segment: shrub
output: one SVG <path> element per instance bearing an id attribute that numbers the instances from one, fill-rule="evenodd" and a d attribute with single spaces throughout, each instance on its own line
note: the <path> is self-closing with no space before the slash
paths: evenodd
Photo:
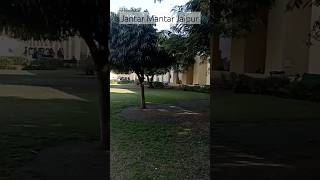
<path id="1" fill-rule="evenodd" d="M 0 69 L 15 70 L 18 68 L 15 66 L 19 66 L 26 65 L 28 61 L 26 58 L 22 57 L 0 57 Z"/>
<path id="2" fill-rule="evenodd" d="M 287 90 L 285 90 L 286 86 L 290 83 L 290 79 L 286 77 L 278 77 L 258 78 L 254 78 L 247 75 L 242 74 L 238 75 L 234 74 L 232 75 L 231 76 L 231 80 L 233 84 L 233 88 L 234 92 L 239 93 L 249 93 L 266 94 L 270 94 L 277 95 L 281 94 L 286 93 Z"/>
<path id="3" fill-rule="evenodd" d="M 80 69 L 85 72 L 86 75 L 94 75 L 95 73 L 95 66 L 93 62 L 91 55 L 90 57 L 85 58 L 87 59 L 80 60 L 79 65 L 80 65 Z"/>
<path id="4" fill-rule="evenodd" d="M 15 66 L 8 66 L 0 65 L 0 69 L 5 70 L 15 70 L 18 68 Z"/>
<path id="5" fill-rule="evenodd" d="M 58 68 L 63 66 L 63 62 L 61 60 L 57 59 L 49 59 L 45 58 L 47 59 L 43 59 L 31 61 L 31 63 L 23 68 L 23 70 L 54 70 L 58 69 Z"/>
<path id="6" fill-rule="evenodd" d="M 113 79 L 111 81 L 110 79 L 110 84 L 117 84 L 117 81 Z"/>
<path id="7" fill-rule="evenodd" d="M 132 80 L 121 80 L 116 83 L 120 84 L 132 84 L 135 82 Z"/>
<path id="8" fill-rule="evenodd" d="M 156 81 L 157 82 L 153 82 L 153 88 L 160 89 L 166 88 L 165 87 L 164 83 Z"/>
<path id="9" fill-rule="evenodd" d="M 311 91 L 311 96 L 310 100 L 313 101 L 320 101 L 320 85 L 316 85 L 318 86 L 314 86 Z"/>
<path id="10" fill-rule="evenodd" d="M 235 81 L 234 79 L 234 83 L 233 88 L 236 93 L 251 93 L 252 91 L 252 86 L 251 84 L 253 80 L 254 79 L 246 75 L 242 74 L 238 75 L 237 74 Z"/>
<path id="11" fill-rule="evenodd" d="M 183 85 L 182 88 L 184 91 L 191 91 L 205 93 L 210 93 L 210 85 L 198 86 L 200 85 L 194 86 Z"/>

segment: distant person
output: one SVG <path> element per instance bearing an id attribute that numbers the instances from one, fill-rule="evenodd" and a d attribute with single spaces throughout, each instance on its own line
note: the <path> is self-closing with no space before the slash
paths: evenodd
<path id="1" fill-rule="evenodd" d="M 64 59 L 63 50 L 63 48 L 59 48 L 57 52 L 57 57 L 60 59 Z"/>
<path id="2" fill-rule="evenodd" d="M 36 50 L 36 47 L 33 51 L 32 58 L 34 59 L 38 59 L 38 50 Z"/>
<path id="3" fill-rule="evenodd" d="M 25 47 L 24 54 L 26 57 L 28 54 L 28 47 Z"/>
<path id="4" fill-rule="evenodd" d="M 53 58 L 55 55 L 55 53 L 53 49 L 51 47 L 49 50 L 49 56 Z"/>

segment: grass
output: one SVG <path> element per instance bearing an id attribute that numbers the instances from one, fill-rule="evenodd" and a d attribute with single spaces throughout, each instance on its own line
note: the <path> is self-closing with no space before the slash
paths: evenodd
<path id="1" fill-rule="evenodd" d="M 52 99 L 43 99 L 36 95 L 32 96 L 0 97 L 0 179 L 10 180 L 19 178 L 20 168 L 36 157 L 39 151 L 62 142 L 78 139 L 92 142 L 98 140 L 98 130 L 99 126 L 97 110 L 98 106 L 95 80 L 91 78 L 79 77 L 66 73 L 51 71 L 32 71 L 33 76 L 9 75 L 0 74 L 0 84 L 17 85 L 23 85 L 35 88 L 39 86 L 47 87 L 87 100 L 85 101 L 52 96 Z M 115 177 L 125 179 L 180 179 L 199 177 L 207 177 L 208 145 L 208 132 L 202 132 L 192 131 L 181 136 L 179 132 L 186 128 L 178 125 L 154 124 L 139 122 L 130 122 L 122 119 L 117 115 L 123 108 L 139 105 L 139 98 L 138 89 L 122 90 L 116 87 L 111 92 L 111 115 L 112 119 L 111 126 L 112 156 L 112 173 Z M 199 93 L 178 91 L 158 90 L 151 90 L 147 89 L 146 94 L 147 103 L 157 104 L 161 103 L 172 104 L 181 100 L 208 99 L 208 95 Z M 17 92 L 23 93 L 21 89 L 17 88 Z"/>
<path id="2" fill-rule="evenodd" d="M 266 121 L 283 121 L 306 120 L 320 120 L 320 115 L 318 112 L 320 108 L 320 103 L 311 102 L 298 100 L 288 99 L 278 97 L 261 95 L 243 94 L 235 94 L 231 92 L 223 91 L 218 91 L 214 93 L 214 100 L 213 104 L 214 108 L 214 121 L 223 123 L 227 122 L 231 122 Z"/>
<path id="3" fill-rule="evenodd" d="M 33 71 L 31 75 L 0 75 L 0 84 L 19 85 L 29 86 L 36 89 L 40 85 L 54 90 L 51 99 L 40 98 L 39 92 L 33 96 L 0 97 L 0 180 L 16 179 L 19 174 L 19 167 L 23 166 L 29 161 L 36 157 L 37 152 L 65 141 L 77 139 L 93 142 L 98 140 L 98 129 L 99 125 L 97 113 L 98 106 L 95 79 L 75 76 L 73 72 L 41 71 Z M 111 94 L 111 118 L 112 176 L 120 179 L 208 179 L 207 168 L 208 156 L 208 132 L 198 130 L 195 125 L 156 123 L 148 123 L 141 121 L 127 121 L 117 115 L 120 111 L 129 106 L 139 106 L 140 97 L 138 88 L 124 90 L 119 88 L 126 86 L 112 85 Z M 286 99 L 268 96 L 241 94 L 234 94 L 230 92 L 215 92 L 214 97 L 214 115 L 215 121 L 222 123 L 234 122 L 282 120 L 318 120 L 320 116 L 318 112 L 320 104 L 316 103 Z M 174 104 L 180 101 L 191 101 L 195 103 L 199 99 L 209 99 L 208 94 L 183 91 L 167 90 L 153 90 L 146 88 L 146 95 L 147 104 Z M 58 91 L 87 100 L 83 101 L 74 98 L 65 98 L 53 94 Z M 17 87 L 16 91 L 23 94 L 22 90 Z"/>
<path id="4" fill-rule="evenodd" d="M 112 176 L 121 179 L 194 179 L 200 178 L 208 179 L 208 161 L 209 157 L 208 148 L 208 132 L 200 132 L 195 130 L 181 136 L 179 133 L 183 129 L 193 127 L 186 127 L 178 124 L 174 126 L 163 123 L 153 124 L 136 121 L 138 122 L 124 121 L 116 115 L 120 110 L 129 105 L 139 106 L 139 94 L 122 94 L 112 93 L 111 97 L 112 111 L 112 124 L 111 128 L 112 142 L 112 157 L 115 159 L 112 162 Z M 157 90 L 147 90 L 146 97 L 148 104 L 173 104 L 178 101 L 185 100 L 208 99 L 208 95 L 199 93 L 179 91 Z"/>

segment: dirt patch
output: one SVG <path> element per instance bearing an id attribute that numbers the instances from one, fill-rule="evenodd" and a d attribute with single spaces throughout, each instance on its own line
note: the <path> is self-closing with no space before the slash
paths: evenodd
<path id="1" fill-rule="evenodd" d="M 19 177 L 19 179 L 24 180 L 37 180 L 41 179 L 50 180 L 69 180 L 73 179 L 80 180 L 102 180 L 107 179 L 106 176 L 107 171 L 106 162 L 107 153 L 100 148 L 98 143 L 93 143 L 78 141 L 74 142 L 67 142 L 54 147 L 48 148 L 40 152 L 35 159 L 20 170 L 24 176 Z"/>
<path id="2" fill-rule="evenodd" d="M 120 116 L 124 119 L 132 121 L 139 121 L 151 123 L 181 123 L 194 122 L 192 123 L 200 122 L 198 123 L 208 122 L 209 118 L 209 109 L 202 105 L 197 102 L 184 102 L 177 105 L 166 105 L 168 104 L 148 105 L 148 109 L 141 109 L 137 107 L 131 107 L 124 109 L 120 112 Z"/>

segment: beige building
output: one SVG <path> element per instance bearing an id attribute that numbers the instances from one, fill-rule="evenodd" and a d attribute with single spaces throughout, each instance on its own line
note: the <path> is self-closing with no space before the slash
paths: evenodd
<path id="1" fill-rule="evenodd" d="M 314 41 L 312 46 L 307 46 L 310 39 L 308 35 L 312 27 L 313 23 L 320 15 L 320 8 L 316 7 L 308 7 L 301 9 L 297 9 L 289 12 L 285 10 L 288 0 L 276 0 L 274 7 L 270 10 L 259 13 L 260 20 L 256 25 L 253 31 L 242 38 L 221 38 L 220 42 L 221 58 L 222 62 L 213 64 L 224 64 L 220 67 L 214 67 L 216 71 L 215 74 L 219 74 L 220 71 L 227 72 L 245 73 L 266 76 L 272 71 L 284 71 L 288 74 L 296 74 L 307 73 L 320 74 L 320 42 Z M 187 71 L 178 74 L 172 71 L 164 75 L 156 76 L 154 81 L 158 81 L 172 84 L 176 84 L 179 78 L 180 83 L 191 85 L 210 85 L 210 65 L 208 59 L 202 59 L 196 56 L 194 65 L 189 67 Z M 70 59 L 73 57 L 80 59 L 89 55 L 89 51 L 84 41 L 78 37 L 74 37 L 62 42 L 51 42 L 27 41 L 28 47 L 52 47 L 56 52 L 59 48 L 63 48 L 64 56 L 65 59 Z M 136 79 L 135 74 L 130 74 L 130 79 Z"/>
<path id="2" fill-rule="evenodd" d="M 287 0 L 276 0 L 276 4 L 270 11 L 261 13 L 260 14 L 262 21 L 258 22 L 253 32 L 242 38 L 229 39 L 227 43 L 231 48 L 225 47 L 225 45 L 221 47 L 222 54 L 229 54 L 230 60 L 230 67 L 227 71 L 240 73 L 267 74 L 271 71 L 284 71 L 288 74 L 296 74 L 307 73 L 320 74 L 320 43 L 313 40 L 313 46 L 308 46 L 309 34 L 315 19 L 319 18 L 320 14 L 320 8 L 316 7 L 307 7 L 303 9 L 298 9 L 291 11 L 286 11 Z"/>
<path id="3" fill-rule="evenodd" d="M 27 55 L 31 58 L 33 49 L 37 49 L 41 48 L 46 49 L 52 49 L 54 52 L 54 57 L 57 58 L 59 49 L 62 50 L 62 53 L 64 57 L 63 59 L 69 60 L 70 59 L 75 58 L 78 60 L 85 58 L 89 55 L 89 50 L 85 42 L 82 38 L 75 36 L 77 37 L 69 37 L 68 39 L 61 41 L 53 41 L 45 40 L 41 41 L 31 40 L 25 42 L 25 48 L 30 49 L 31 53 Z"/>
<path id="4" fill-rule="evenodd" d="M 201 58 L 200 56 L 196 56 L 194 65 L 191 66 L 184 72 L 177 73 L 172 70 L 166 74 L 157 76 L 155 77 L 154 81 L 162 82 L 171 84 L 172 85 L 178 84 L 178 81 L 180 84 L 189 85 L 210 85 L 210 66 L 209 59 L 207 58 Z"/>
<path id="5" fill-rule="evenodd" d="M 218 66 L 214 67 L 215 71 L 214 73 L 217 77 L 222 74 L 230 72 L 243 73 L 259 77 L 265 77 L 272 71 L 283 71 L 288 75 L 308 73 L 315 74 L 320 74 L 320 42 L 311 39 L 313 45 L 309 46 L 310 38 L 309 34 L 312 28 L 314 21 L 320 17 L 320 8 L 314 6 L 301 9 L 296 9 L 292 11 L 287 11 L 286 6 L 289 0 L 276 0 L 274 7 L 267 11 L 261 12 L 258 15 L 261 20 L 257 23 L 252 32 L 241 38 L 220 38 L 221 62 L 213 64 L 221 64 Z M 194 65 L 189 68 L 186 72 L 179 74 L 179 78 L 183 84 L 196 85 L 201 85 L 210 84 L 209 67 L 209 63 L 200 63 L 198 56 Z M 177 82 L 174 74 L 172 83 Z"/>

